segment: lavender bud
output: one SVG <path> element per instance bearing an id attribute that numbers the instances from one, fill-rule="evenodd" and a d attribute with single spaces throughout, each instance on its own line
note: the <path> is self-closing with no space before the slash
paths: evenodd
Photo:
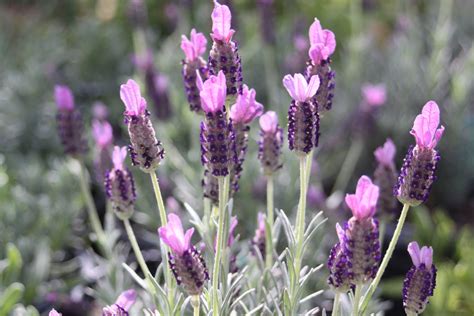
<path id="1" fill-rule="evenodd" d="M 393 190 L 397 182 L 397 175 L 395 167 L 394 158 L 396 151 L 394 143 L 389 138 L 383 146 L 376 149 L 374 153 L 378 164 L 374 173 L 374 182 L 380 189 L 380 195 L 377 203 L 377 207 L 382 215 L 390 218 L 396 213 L 397 205 L 397 200 L 393 194 Z"/>
<path id="2" fill-rule="evenodd" d="M 327 264 L 330 273 L 328 279 L 328 284 L 335 288 L 337 290 L 342 292 L 346 292 L 355 286 L 351 282 L 353 277 L 352 273 L 349 268 L 350 264 L 345 253 L 341 248 L 340 242 L 338 243 L 331 249 Z"/>
<path id="3" fill-rule="evenodd" d="M 278 118 L 275 112 L 269 111 L 260 117 L 260 127 L 261 129 L 260 134 L 258 159 L 260 160 L 263 171 L 265 175 L 271 175 L 282 166 L 280 159 L 283 141 L 283 130 L 278 123 Z"/>
<path id="4" fill-rule="evenodd" d="M 118 217 L 123 220 L 131 217 L 134 211 L 134 203 L 136 199 L 136 195 L 133 177 L 130 171 L 126 168 L 125 168 L 123 163 L 126 157 L 126 147 L 119 148 L 118 146 L 115 146 L 112 157 L 114 168 L 107 172 L 105 179 L 105 187 L 107 196 L 110 201 L 115 212 Z"/>
<path id="5" fill-rule="evenodd" d="M 294 150 L 299 153 L 308 154 L 313 148 L 318 146 L 319 136 L 319 115 L 317 111 L 317 108 L 313 102 L 301 102 L 293 100 L 288 111 L 288 138 L 290 150 Z"/>
<path id="6" fill-rule="evenodd" d="M 332 59 L 328 58 L 329 59 L 321 61 L 321 64 L 313 64 L 311 60 L 307 62 L 306 75 L 307 81 L 312 75 L 317 75 L 320 79 L 320 86 L 316 94 L 313 98 L 313 102 L 318 105 L 318 113 L 321 115 L 328 111 L 332 108 L 332 101 L 334 96 L 335 80 L 335 71 L 331 70 L 330 64 Z"/>
<path id="7" fill-rule="evenodd" d="M 196 71 L 198 71 L 203 81 L 207 80 L 208 76 L 208 69 L 206 64 L 202 58 L 198 58 L 191 62 L 183 61 L 183 66 L 182 73 L 185 91 L 189 105 L 191 110 L 198 113 L 202 113 L 201 102 L 199 94 L 199 90 L 196 84 Z"/>

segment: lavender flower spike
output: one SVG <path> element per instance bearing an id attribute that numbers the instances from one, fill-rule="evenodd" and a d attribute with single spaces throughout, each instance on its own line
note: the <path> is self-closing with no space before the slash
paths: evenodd
<path id="1" fill-rule="evenodd" d="M 323 29 L 318 19 L 316 17 L 309 30 L 310 49 L 308 53 L 310 58 L 307 64 L 306 77 L 309 80 L 311 76 L 318 75 L 321 81 L 320 88 L 315 96 L 314 100 L 318 107 L 318 113 L 322 114 L 322 113 L 331 109 L 333 96 L 334 96 L 333 91 L 335 87 L 335 72 L 330 68 L 331 61 L 330 56 L 334 53 L 336 46 L 336 41 L 334 33 L 328 29 Z"/>
<path id="2" fill-rule="evenodd" d="M 235 142 L 237 157 L 237 161 L 231 170 L 232 192 L 237 192 L 239 188 L 238 182 L 240 178 L 243 164 L 247 152 L 248 136 L 250 128 L 250 124 L 254 119 L 262 114 L 263 110 L 263 105 L 256 101 L 256 93 L 254 89 L 249 89 L 247 85 L 243 85 L 242 93 L 237 96 L 236 103 L 230 108 L 230 115 L 235 135 Z"/>
<path id="3" fill-rule="evenodd" d="M 114 167 L 106 174 L 105 181 L 105 187 L 107 196 L 110 201 L 115 212 L 118 217 L 123 220 L 131 217 L 134 211 L 134 204 L 136 197 L 135 187 L 132 174 L 123 164 L 126 157 L 127 148 L 115 146 L 112 156 L 112 159 Z"/>
<path id="4" fill-rule="evenodd" d="M 62 314 L 57 312 L 55 309 L 53 309 L 49 312 L 49 316 L 62 316 Z"/>
<path id="5" fill-rule="evenodd" d="M 406 156 L 398 179 L 398 183 L 396 191 L 397 198 L 402 202 L 412 206 L 416 206 L 427 200 L 432 185 L 435 179 L 435 171 L 440 158 L 438 152 L 435 147 L 443 135 L 444 127 L 438 128 L 440 120 L 440 112 L 437 104 L 433 101 L 429 101 L 424 106 L 421 114 L 416 117 L 413 127 L 410 133 L 415 137 L 416 143 L 416 147 L 410 147 Z"/>
<path id="6" fill-rule="evenodd" d="M 113 305 L 109 306 L 103 308 L 102 312 L 102 316 L 129 316 L 129 310 L 136 300 L 137 295 L 135 290 L 129 289 L 121 294 Z"/>
<path id="7" fill-rule="evenodd" d="M 208 270 L 199 250 L 191 244 L 191 239 L 194 232 L 194 228 L 190 228 L 185 233 L 180 219 L 176 214 L 168 214 L 168 224 L 158 229 L 159 235 L 163 242 L 169 246 L 172 252 L 169 256 L 170 267 L 177 281 L 178 285 L 182 285 L 186 292 L 190 295 L 197 295 L 201 294 L 205 283 L 209 278 Z"/>
<path id="8" fill-rule="evenodd" d="M 96 148 L 95 153 L 94 162 L 97 178 L 101 182 L 103 181 L 107 170 L 111 169 L 112 165 L 111 160 L 111 155 L 113 140 L 113 135 L 112 126 L 106 120 L 102 120 L 94 119 L 92 123 L 92 134 L 95 141 Z"/>
<path id="9" fill-rule="evenodd" d="M 231 122 L 228 122 L 225 109 L 226 90 L 225 75 L 221 70 L 217 76 L 212 75 L 203 84 L 198 76 L 198 87 L 200 91 L 201 102 L 202 108 L 206 114 L 205 121 L 201 123 L 201 159 L 202 163 L 211 174 L 216 177 L 224 176 L 228 175 L 233 165 L 237 161 L 235 143 L 235 138 Z"/>
<path id="10" fill-rule="evenodd" d="M 349 221 L 344 224 L 343 228 L 337 227 L 340 243 L 334 247 L 328 261 L 328 265 L 333 274 L 330 276 L 329 283 L 336 287 L 349 284 L 357 285 L 361 285 L 366 283 L 375 277 L 378 267 L 381 255 L 378 226 L 378 221 L 373 218 L 376 210 L 376 206 L 379 194 L 379 187 L 373 184 L 370 178 L 366 176 L 362 176 L 358 181 L 355 194 L 347 194 L 345 198 L 345 202 L 352 212 L 353 216 Z M 344 274 L 348 279 L 340 279 Z"/>
<path id="11" fill-rule="evenodd" d="M 125 123 L 127 124 L 131 143 L 129 150 L 133 165 L 138 165 L 143 172 L 152 172 L 156 169 L 163 158 L 165 153 L 160 141 L 157 140 L 153 126 L 149 118 L 150 114 L 146 109 L 147 106 L 146 101 L 141 95 L 139 86 L 135 81 L 130 79 L 126 84 L 122 84 L 120 88 L 120 96 L 124 104 L 126 109 L 124 113 Z"/>
<path id="12" fill-rule="evenodd" d="M 235 32 L 231 27 L 231 20 L 232 16 L 230 10 L 226 5 L 222 5 L 215 1 L 215 6 L 211 15 L 213 23 L 211 36 L 213 40 L 213 44 L 209 56 L 209 66 L 210 74 L 215 75 L 220 71 L 224 73 L 226 78 L 227 96 L 230 97 L 234 97 L 239 93 L 241 93 L 243 80 L 242 75 L 241 59 L 238 53 L 238 48 L 236 43 L 232 41 L 232 37 Z"/>
<path id="13" fill-rule="evenodd" d="M 394 157 L 397 149 L 391 139 L 387 139 L 383 146 L 376 149 L 374 154 L 378 164 L 374 173 L 374 183 L 380 187 L 380 194 L 377 207 L 380 213 L 388 217 L 392 217 L 396 211 L 397 201 L 393 194 L 393 189 L 397 182 L 397 173 L 395 168 Z"/>
<path id="14" fill-rule="evenodd" d="M 280 161 L 280 157 L 282 149 L 283 139 L 283 129 L 279 126 L 277 114 L 273 111 L 268 111 L 260 117 L 259 124 L 260 122 L 260 134 L 258 159 L 260 160 L 263 171 L 265 175 L 271 175 L 279 169 L 280 169 L 282 165 Z"/>
<path id="15" fill-rule="evenodd" d="M 57 85 L 55 87 L 54 94 L 58 112 L 56 117 L 59 136 L 64 149 L 65 153 L 75 157 L 81 157 L 87 150 L 87 145 L 83 135 L 83 123 L 81 113 L 75 108 L 73 95 L 70 89 L 67 86 Z"/>
<path id="16" fill-rule="evenodd" d="M 311 77 L 308 83 L 300 73 L 293 76 L 287 74 L 283 79 L 283 84 L 292 98 L 293 99 L 289 108 L 288 115 L 288 137 L 290 150 L 295 150 L 298 154 L 303 155 L 308 154 L 312 149 L 318 145 L 319 135 L 319 115 L 317 111 L 317 107 L 312 97 L 316 94 L 320 85 L 320 81 L 317 75 Z"/>
<path id="17" fill-rule="evenodd" d="M 412 259 L 413 265 L 406 275 L 403 285 L 403 304 L 407 315 L 418 315 L 423 312 L 428 302 L 428 298 L 433 295 L 433 293 L 436 283 L 436 268 L 432 262 L 433 252 L 432 247 L 423 246 L 421 250 L 417 242 L 411 242 L 408 246 L 408 251 Z"/>
<path id="18" fill-rule="evenodd" d="M 205 36 L 201 33 L 197 33 L 195 29 L 192 29 L 189 40 L 185 35 L 182 35 L 181 46 L 186 58 L 182 62 L 183 66 L 182 73 L 185 90 L 191 111 L 202 113 L 200 96 L 199 94 L 199 90 L 196 84 L 196 78 L 197 80 L 196 71 L 197 71 L 203 80 L 207 80 L 208 76 L 208 70 L 207 65 L 201 56 L 205 52 L 207 43 Z"/>

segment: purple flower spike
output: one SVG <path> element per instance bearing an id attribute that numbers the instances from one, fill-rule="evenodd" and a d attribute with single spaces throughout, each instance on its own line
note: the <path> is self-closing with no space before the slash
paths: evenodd
<path id="1" fill-rule="evenodd" d="M 197 33 L 195 29 L 192 29 L 189 40 L 185 35 L 182 35 L 181 47 L 185 54 L 186 59 L 182 61 L 183 66 L 182 73 L 185 91 L 191 111 L 202 113 L 200 94 L 196 83 L 197 77 L 197 73 L 201 80 L 207 80 L 209 75 L 207 65 L 201 55 L 205 52 L 207 43 L 205 36 L 201 33 Z"/>
<path id="2" fill-rule="evenodd" d="M 132 164 L 140 167 L 143 172 L 152 172 L 156 169 L 163 158 L 165 153 L 160 141 L 157 140 L 153 126 L 149 117 L 150 113 L 146 109 L 146 100 L 141 96 L 140 89 L 137 83 L 131 79 L 125 84 L 121 85 L 120 92 L 120 96 L 124 104 L 126 109 L 124 113 L 125 122 L 128 126 L 128 130 L 131 144 L 129 148 Z"/>
<path id="3" fill-rule="evenodd" d="M 265 175 L 271 175 L 279 169 L 280 169 L 282 165 L 280 161 L 280 157 L 282 149 L 283 139 L 283 129 L 279 126 L 277 114 L 272 111 L 268 111 L 260 117 L 259 121 L 261 130 L 260 134 L 258 159 L 259 159 Z"/>
<path id="4" fill-rule="evenodd" d="M 103 308 L 102 312 L 102 316 L 129 316 L 129 311 L 133 304 L 135 303 L 137 295 L 135 290 L 129 289 L 121 294 L 113 305 L 109 306 Z"/>
<path id="5" fill-rule="evenodd" d="M 49 312 L 49 316 L 62 316 L 62 314 L 57 312 L 55 309 L 53 309 Z"/>
<path id="6" fill-rule="evenodd" d="M 237 162 L 237 153 L 235 143 L 235 135 L 232 123 L 227 120 L 226 109 L 224 105 L 226 96 L 225 79 L 223 72 L 219 72 L 218 76 L 211 75 L 203 84 L 198 77 L 198 87 L 201 91 L 200 93 L 203 109 L 206 113 L 205 121 L 201 123 L 201 157 L 202 163 L 211 174 L 216 177 L 228 175 L 235 162 Z"/>
<path id="7" fill-rule="evenodd" d="M 309 56 L 314 64 L 321 64 L 322 60 L 326 60 L 334 53 L 336 46 L 336 41 L 334 33 L 331 31 L 326 29 L 322 29 L 321 25 L 318 19 L 316 17 L 309 30 L 309 37 L 311 46 L 309 50 Z"/>
<path id="8" fill-rule="evenodd" d="M 307 63 L 306 74 L 306 79 L 309 81 L 312 76 L 317 75 L 320 80 L 320 86 L 316 95 L 314 98 L 314 102 L 317 106 L 318 113 L 322 115 L 326 111 L 330 110 L 332 106 L 332 100 L 334 96 L 333 91 L 335 87 L 335 72 L 330 68 L 331 61 L 330 56 L 335 52 L 336 42 L 334 33 L 326 29 L 322 29 L 321 25 L 318 19 L 315 19 L 309 30 L 310 47 L 309 52 L 310 59 Z"/>
<path id="9" fill-rule="evenodd" d="M 260 252 L 260 254 L 264 260 L 265 258 L 266 251 L 265 240 L 266 240 L 265 235 L 266 227 L 265 225 L 266 217 L 263 212 L 258 212 L 258 226 L 255 232 L 255 234 L 252 240 L 251 239 L 251 244 L 253 247 L 252 252 L 255 256 L 255 248 L 257 248 Z"/>
<path id="10" fill-rule="evenodd" d="M 104 182 L 104 177 L 106 173 L 112 167 L 111 160 L 111 155 L 113 140 L 113 135 L 112 126 L 105 119 L 103 120 L 94 119 L 92 123 L 92 134 L 95 141 L 96 147 L 94 160 L 94 164 L 96 171 L 97 180 L 100 182 Z"/>
<path id="11" fill-rule="evenodd" d="M 346 291 L 355 285 L 360 285 L 365 284 L 375 277 L 378 267 L 381 255 L 378 225 L 378 221 L 373 218 L 379 193 L 379 188 L 366 176 L 362 176 L 358 182 L 355 194 L 346 194 L 346 203 L 352 211 L 353 215 L 342 227 L 337 223 L 336 228 L 340 242 L 334 246 L 329 257 L 328 264 L 331 273 L 327 283 L 342 291 Z"/>
<path id="12" fill-rule="evenodd" d="M 380 188 L 380 192 L 377 207 L 382 216 L 392 217 L 395 213 L 397 208 L 397 200 L 393 194 L 393 189 L 396 185 L 397 181 L 397 173 L 395 168 L 394 157 L 397 149 L 391 139 L 387 139 L 383 146 L 376 149 L 374 154 L 378 164 L 374 173 L 374 183 Z"/>
<path id="13" fill-rule="evenodd" d="M 411 313 L 417 315 L 423 312 L 428 302 L 428 298 L 433 295 L 434 290 L 436 283 L 436 278 L 437 270 L 433 263 L 432 264 L 433 251 L 432 247 L 423 246 L 420 250 L 418 242 L 411 242 L 408 246 L 408 251 L 413 262 L 413 265 L 408 272 L 404 281 L 402 294 L 403 296 L 403 304 L 407 314 Z"/>
<path id="14" fill-rule="evenodd" d="M 59 137 L 63 146 L 65 153 L 77 158 L 81 157 L 87 150 L 87 144 L 83 134 L 83 127 L 82 114 L 74 107 L 74 99 L 71 91 L 67 86 L 55 85 L 54 95 L 57 108 L 57 113 L 56 118 Z"/>
<path id="15" fill-rule="evenodd" d="M 379 187 L 373 184 L 370 178 L 366 176 L 362 176 L 358 181 L 356 190 L 355 194 L 346 194 L 345 201 L 347 205 L 351 210 L 355 218 L 359 220 L 363 220 L 374 216 L 376 209 L 376 205 L 379 195 Z"/>
<path id="16" fill-rule="evenodd" d="M 249 89 L 245 84 L 243 87 L 242 94 L 237 95 L 237 101 L 231 108 L 230 115 L 235 135 L 235 144 L 237 156 L 237 161 L 231 170 L 232 192 L 233 193 L 237 192 L 239 188 L 238 182 L 240 178 L 243 168 L 243 164 L 247 152 L 248 140 L 250 128 L 249 124 L 258 116 L 262 115 L 263 109 L 263 105 L 259 103 L 255 100 L 256 96 L 256 93 L 254 89 Z"/>
<path id="17" fill-rule="evenodd" d="M 312 149 L 318 145 L 319 137 L 319 115 L 317 109 L 317 105 L 312 98 L 318 90 L 320 83 L 318 76 L 312 76 L 308 83 L 301 74 L 295 74 L 294 76 L 286 75 L 283 80 L 283 84 L 292 98 L 293 99 L 288 112 L 288 138 L 290 150 L 295 150 L 298 154 L 303 155 L 308 154 Z"/>
<path id="18" fill-rule="evenodd" d="M 229 97 L 235 97 L 242 89 L 242 73 L 241 60 L 238 52 L 238 48 L 236 43 L 232 41 L 232 37 L 235 31 L 231 27 L 231 14 L 230 10 L 226 5 L 222 5 L 215 1 L 215 6 L 212 15 L 212 19 L 213 23 L 211 36 L 213 40 L 213 45 L 209 55 L 209 69 L 211 74 L 214 75 L 221 71 L 225 74 L 226 79 L 227 95 Z"/>
<path id="19" fill-rule="evenodd" d="M 386 89 L 384 84 L 379 84 L 375 85 L 369 84 L 364 84 L 362 87 L 363 105 L 368 110 L 372 108 L 376 108 L 381 106 L 385 104 L 386 100 Z"/>
<path id="20" fill-rule="evenodd" d="M 437 104 L 433 101 L 429 101 L 424 106 L 421 114 L 416 117 L 413 128 L 410 133 L 415 136 L 416 146 L 410 147 L 404 161 L 398 180 L 397 188 L 395 193 L 400 202 L 408 204 L 412 206 L 416 206 L 426 201 L 428 197 L 433 183 L 436 178 L 435 173 L 440 157 L 435 147 L 439 141 L 444 131 L 444 126 L 438 128 L 440 120 L 440 112 Z"/>
<path id="21" fill-rule="evenodd" d="M 108 199 L 109 199 L 116 214 L 121 220 L 130 218 L 134 211 L 134 205 L 136 198 L 135 186 L 132 174 L 124 165 L 127 153 L 127 148 L 115 146 L 112 156 L 113 168 L 106 173 L 105 180 L 105 188 Z"/>
<path id="22" fill-rule="evenodd" d="M 180 218 L 174 214 L 168 214 L 168 225 L 158 229 L 159 236 L 170 248 L 172 253 L 169 254 L 169 259 L 170 267 L 177 281 L 178 285 L 182 285 L 189 295 L 197 295 L 201 294 L 206 281 L 210 279 L 207 268 L 203 258 L 199 250 L 191 244 L 191 238 L 195 228 L 188 229 L 185 233 Z"/>

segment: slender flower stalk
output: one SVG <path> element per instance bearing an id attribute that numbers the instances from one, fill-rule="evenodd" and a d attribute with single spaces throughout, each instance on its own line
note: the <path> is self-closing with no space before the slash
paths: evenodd
<path id="1" fill-rule="evenodd" d="M 340 299 L 341 293 L 339 292 L 335 292 L 335 294 L 334 298 L 332 311 L 331 315 L 333 316 L 337 316 L 339 315 L 340 303 Z"/>
<path id="2" fill-rule="evenodd" d="M 281 127 L 279 127 L 277 114 L 272 111 L 267 111 L 259 120 L 261 132 L 260 131 L 259 150 L 258 157 L 261 163 L 262 168 L 267 180 L 267 212 L 266 216 L 267 224 L 270 229 L 266 233 L 266 253 L 265 258 L 266 262 L 266 266 L 269 270 L 273 264 L 273 242 L 272 231 L 274 220 L 274 198 L 273 175 L 281 166 L 280 158 L 283 139 L 283 131 Z"/>
<path id="3" fill-rule="evenodd" d="M 129 311 L 133 304 L 135 303 L 137 295 L 134 289 L 129 289 L 121 294 L 113 305 L 107 306 L 103 308 L 102 312 L 102 316 L 129 316 Z"/>
<path id="4" fill-rule="evenodd" d="M 370 300 L 377 287 L 390 260 L 399 238 L 410 206 L 416 206 L 427 200 L 430 189 L 435 179 L 434 173 L 439 157 L 439 153 L 434 148 L 442 137 L 444 130 L 443 126 L 438 128 L 440 120 L 440 113 L 437 104 L 433 101 L 429 101 L 424 106 L 421 113 L 416 118 L 412 129 L 410 133 L 415 137 L 416 145 L 414 148 L 410 148 L 401 170 L 398 183 L 398 187 L 395 191 L 397 197 L 404 205 L 394 233 L 376 276 L 370 285 L 362 301 L 360 311 L 363 313 L 367 307 Z"/>

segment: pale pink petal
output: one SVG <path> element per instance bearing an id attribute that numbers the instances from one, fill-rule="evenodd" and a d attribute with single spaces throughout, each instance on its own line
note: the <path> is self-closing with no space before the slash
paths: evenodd
<path id="1" fill-rule="evenodd" d="M 339 241 L 342 243 L 344 242 L 345 236 L 345 232 L 343 228 L 341 227 L 339 223 L 337 223 L 336 226 L 336 230 L 338 237 Z"/>
<path id="2" fill-rule="evenodd" d="M 415 138 L 417 145 L 418 145 L 425 148 L 424 143 L 425 125 L 426 118 L 420 114 L 415 119 L 414 124 L 410 132 Z"/>
<path id="3" fill-rule="evenodd" d="M 218 4 L 215 0 L 215 6 L 211 16 L 213 24 L 212 28 L 212 32 L 211 36 L 212 36 L 214 40 L 224 41 L 225 42 L 229 42 L 234 32 L 231 28 L 231 13 L 229 8 L 225 5 Z"/>
<path id="4" fill-rule="evenodd" d="M 196 85 L 199 91 L 202 91 L 203 87 L 203 82 L 202 78 L 198 69 L 196 71 Z"/>
<path id="5" fill-rule="evenodd" d="M 62 314 L 57 312 L 55 309 L 53 309 L 49 312 L 49 316 L 62 316 Z"/>
<path id="6" fill-rule="evenodd" d="M 364 175 L 365 176 L 361 176 L 357 183 L 356 190 L 356 195 L 359 200 L 360 201 L 361 201 L 363 197 L 365 192 L 372 184 L 372 182 L 370 178 Z"/>
<path id="7" fill-rule="evenodd" d="M 326 59 L 331 55 L 334 53 L 336 46 L 336 40 L 335 35 L 332 31 L 325 29 L 324 31 L 323 29 L 323 34 L 325 46 L 327 49 L 327 56 L 323 59 Z"/>
<path id="8" fill-rule="evenodd" d="M 308 54 L 310 58 L 315 64 L 319 64 L 324 58 L 323 53 L 324 45 L 319 43 L 317 44 L 311 45 L 310 50 L 309 48 Z"/>
<path id="9" fill-rule="evenodd" d="M 419 246 L 417 242 L 410 242 L 407 249 L 411 257 L 413 264 L 417 267 L 419 266 L 421 262 L 420 255 L 420 250 Z"/>
<path id="10" fill-rule="evenodd" d="M 425 264 L 425 266 L 429 269 L 431 268 L 433 256 L 433 251 L 432 247 L 423 246 L 421 249 L 420 254 L 420 262 Z"/>
<path id="11" fill-rule="evenodd" d="M 379 84 L 375 85 L 369 84 L 364 84 L 362 87 L 362 94 L 365 104 L 366 104 L 371 107 L 378 107 L 382 105 L 386 102 L 386 89 L 384 84 Z"/>
<path id="12" fill-rule="evenodd" d="M 226 79 L 224 73 L 221 71 L 219 71 L 218 76 L 211 76 L 202 84 L 200 93 L 201 101 L 201 105 L 203 109 L 206 113 L 214 113 L 222 109 L 225 103 L 226 93 Z"/>
<path id="13" fill-rule="evenodd" d="M 376 159 L 380 164 L 384 165 L 389 166 L 393 165 L 394 162 L 393 162 L 396 151 L 396 147 L 391 139 L 387 139 L 383 146 L 376 149 L 374 153 Z"/>
<path id="14" fill-rule="evenodd" d="M 229 230 L 228 245 L 228 247 L 231 247 L 233 245 L 235 237 L 234 236 L 234 232 L 238 224 L 238 220 L 236 216 L 235 216 L 231 218 Z"/>
<path id="15" fill-rule="evenodd" d="M 370 184 L 365 191 L 362 198 L 360 202 L 361 207 L 360 208 L 360 214 L 359 214 L 361 218 L 366 218 L 371 217 L 374 215 L 376 208 L 377 201 L 379 196 L 379 187 L 375 185 L 371 184 Z"/>
<path id="16" fill-rule="evenodd" d="M 441 138 L 443 134 L 445 129 L 444 126 L 442 126 L 436 130 L 432 144 L 432 148 L 436 147 L 436 146 Z"/>
<path id="17" fill-rule="evenodd" d="M 58 109 L 73 110 L 74 108 L 74 98 L 72 93 L 68 86 L 61 85 L 56 85 L 54 91 L 55 101 L 58 108 Z"/>
<path id="18" fill-rule="evenodd" d="M 307 100 L 306 96 L 308 89 L 308 84 L 306 80 L 302 74 L 298 73 L 294 75 L 295 92 L 296 98 L 297 101 L 304 102 Z"/>
<path id="19" fill-rule="evenodd" d="M 166 226 L 160 227 L 158 231 L 161 238 L 173 251 L 181 255 L 187 248 L 185 248 L 185 238 L 181 221 L 177 215 L 173 214 L 168 214 L 168 222 Z"/>
<path id="20" fill-rule="evenodd" d="M 294 79 L 291 75 L 287 74 L 289 75 L 284 76 L 283 81 L 282 81 L 284 86 L 288 92 L 292 99 L 296 100 L 297 99 L 296 95 Z"/>
<path id="21" fill-rule="evenodd" d="M 194 228 L 191 228 L 187 230 L 184 236 L 184 249 L 189 249 L 191 245 L 191 239 L 194 232 Z"/>
<path id="22" fill-rule="evenodd" d="M 318 75 L 313 75 L 310 79 L 305 96 L 306 100 L 308 100 L 314 96 L 319 88 L 320 84 L 320 80 Z"/>
<path id="23" fill-rule="evenodd" d="M 115 303 L 116 304 L 126 311 L 128 311 L 135 302 L 137 297 L 136 291 L 134 289 L 130 289 L 128 290 L 123 292 L 117 299 Z"/>
<path id="24" fill-rule="evenodd" d="M 310 43 L 311 45 L 321 43 L 323 40 L 322 34 L 323 30 L 321 26 L 320 21 L 316 18 L 315 18 L 309 29 L 309 35 Z"/>
<path id="25" fill-rule="evenodd" d="M 359 200 L 355 194 L 346 194 L 345 198 L 345 202 L 356 218 L 359 218 Z"/>
<path id="26" fill-rule="evenodd" d="M 422 115 L 427 119 L 426 124 L 427 124 L 425 132 L 429 132 L 431 138 L 434 136 L 435 132 L 439 125 L 440 119 L 440 111 L 438 105 L 433 101 L 428 101 L 424 106 L 422 110 Z"/>
<path id="27" fill-rule="evenodd" d="M 207 40 L 203 33 L 199 33 L 194 29 L 192 29 L 191 34 L 191 40 L 193 44 L 195 56 L 195 58 L 202 55 L 206 50 L 207 42 Z"/>
<path id="28" fill-rule="evenodd" d="M 140 89 L 139 85 L 133 80 L 129 79 L 126 84 L 122 84 L 120 88 L 120 95 L 121 99 L 125 105 L 126 109 L 126 114 L 131 115 L 142 115 L 146 107 L 146 103 L 145 99 L 141 96 Z"/>
<path id="29" fill-rule="evenodd" d="M 276 112 L 272 111 L 268 111 L 260 117 L 259 122 L 261 129 L 266 133 L 274 133 L 277 131 L 278 123 L 278 118 Z"/>
<path id="30" fill-rule="evenodd" d="M 194 60 L 195 57 L 194 52 L 193 45 L 189 39 L 184 35 L 182 35 L 181 40 L 181 48 L 183 51 L 185 55 L 187 60 L 190 61 Z"/>
<path id="31" fill-rule="evenodd" d="M 104 148 L 112 144 L 113 138 L 113 133 L 111 125 L 106 121 L 101 121 L 94 119 L 92 123 L 92 132 L 94 139 L 96 143 L 99 148 Z"/>
<path id="32" fill-rule="evenodd" d="M 262 231 L 265 231 L 265 227 L 266 217 L 263 212 L 258 212 L 258 229 Z"/>
<path id="33" fill-rule="evenodd" d="M 124 147 L 115 146 L 112 155 L 112 159 L 114 167 L 114 168 L 119 170 L 124 168 L 123 165 L 124 162 L 126 158 L 127 152 L 127 147 L 124 146 Z"/>

